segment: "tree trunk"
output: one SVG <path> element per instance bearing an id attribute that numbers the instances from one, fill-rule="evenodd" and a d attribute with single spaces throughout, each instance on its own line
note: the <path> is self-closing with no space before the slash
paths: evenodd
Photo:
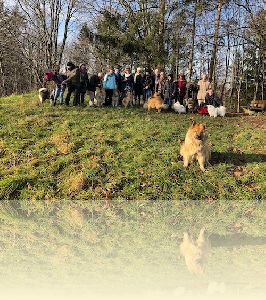
<path id="1" fill-rule="evenodd" d="M 164 68 L 165 64 L 165 42 L 165 19 L 166 5 L 166 1 L 164 0 L 160 0 L 159 3 L 159 17 L 158 44 L 158 56 L 159 60 L 160 68 Z"/>
<path id="2" fill-rule="evenodd" d="M 212 53 L 211 61 L 210 66 L 210 70 L 209 79 L 211 83 L 214 77 L 216 61 L 216 57 L 218 45 L 219 33 L 220 21 L 221 17 L 221 13 L 223 5 L 223 0 L 219 0 L 217 6 L 217 11 L 215 21 L 214 39 Z"/>
<path id="3" fill-rule="evenodd" d="M 193 70 L 194 55 L 195 39 L 196 24 L 197 12 L 197 6 L 198 0 L 196 0 L 194 8 L 193 20 L 192 25 L 192 42 L 189 57 L 188 75 L 187 77 L 189 82 L 190 81 L 191 81 Z"/>

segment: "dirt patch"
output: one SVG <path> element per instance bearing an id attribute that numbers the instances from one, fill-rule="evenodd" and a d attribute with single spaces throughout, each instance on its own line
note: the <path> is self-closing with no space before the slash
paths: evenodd
<path id="1" fill-rule="evenodd" d="M 262 115 L 264 116 L 257 116 L 251 117 L 249 118 L 247 123 L 249 127 L 260 129 L 266 131 L 266 116 Z"/>

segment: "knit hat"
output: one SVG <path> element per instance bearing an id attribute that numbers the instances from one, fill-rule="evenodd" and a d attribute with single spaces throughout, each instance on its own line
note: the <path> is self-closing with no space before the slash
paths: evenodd
<path id="1" fill-rule="evenodd" d="M 167 75 L 167 77 L 171 77 L 172 81 L 173 79 L 173 74 L 171 73 Z"/>
<path id="2" fill-rule="evenodd" d="M 66 66 L 69 67 L 74 68 L 75 66 L 73 62 L 69 61 Z"/>

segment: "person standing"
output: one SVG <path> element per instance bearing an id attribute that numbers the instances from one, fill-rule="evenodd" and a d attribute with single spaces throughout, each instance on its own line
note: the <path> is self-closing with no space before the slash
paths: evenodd
<path id="1" fill-rule="evenodd" d="M 115 75 L 117 87 L 118 94 L 119 96 L 119 100 L 118 104 L 121 105 L 122 103 L 122 76 L 120 72 L 120 68 L 118 67 L 115 68 L 115 73 L 114 73 Z"/>
<path id="2" fill-rule="evenodd" d="M 115 76 L 114 71 L 112 67 L 111 66 L 108 70 L 108 73 L 104 76 L 103 85 L 104 90 L 105 88 L 105 93 L 106 93 L 104 106 L 111 106 L 112 104 L 112 99 L 114 90 L 117 89 L 116 79 Z"/>
<path id="3" fill-rule="evenodd" d="M 157 91 L 164 100 L 164 92 L 166 79 L 165 78 L 165 74 L 166 73 L 162 72 L 160 73 L 160 77 L 157 84 L 159 86 L 156 89 L 156 93 Z"/>
<path id="4" fill-rule="evenodd" d="M 178 96 L 180 104 L 183 105 L 183 101 L 185 97 L 187 88 L 186 87 L 187 83 L 185 79 L 185 76 L 183 74 L 179 74 L 177 82 L 176 82 L 178 90 Z"/>
<path id="5" fill-rule="evenodd" d="M 53 106 L 57 105 L 56 104 L 57 99 L 59 96 L 60 105 L 64 104 L 63 103 L 63 96 L 65 88 L 65 87 L 62 83 L 66 78 L 66 76 L 62 74 L 55 72 L 52 80 L 54 81 L 56 86 L 55 89 L 52 101 Z"/>
<path id="6" fill-rule="evenodd" d="M 153 74 L 152 77 L 152 93 L 157 92 L 158 92 L 158 88 L 159 84 L 160 74 L 159 69 L 155 69 Z"/>
<path id="7" fill-rule="evenodd" d="M 80 80 L 80 69 L 73 64 L 75 63 L 69 62 L 67 64 L 67 79 L 62 82 L 63 85 L 67 85 L 68 90 L 67 93 L 65 101 L 65 103 L 68 107 L 69 106 L 70 98 L 73 92 L 74 97 L 73 102 L 73 104 L 74 106 L 78 105 L 79 101 Z"/>
<path id="8" fill-rule="evenodd" d="M 133 92 L 134 86 L 134 78 L 132 74 L 129 66 L 126 66 L 124 72 L 124 74 L 122 78 L 122 90 L 124 94 L 126 90 L 129 90 Z"/>
<path id="9" fill-rule="evenodd" d="M 198 106 L 202 105 L 201 104 L 205 103 L 205 98 L 207 94 L 207 92 L 211 87 L 211 85 L 206 74 L 203 74 L 202 78 L 198 83 L 198 88 L 199 88 L 197 96 Z"/>
<path id="10" fill-rule="evenodd" d="M 170 107 L 171 107 L 173 100 L 175 100 L 176 96 L 176 92 L 177 88 L 176 89 L 176 84 L 173 79 L 173 74 L 168 74 L 166 82 L 165 82 L 163 94 L 164 98 L 164 103 Z"/>
<path id="11" fill-rule="evenodd" d="M 103 73 L 99 72 L 98 74 L 94 74 L 89 78 L 88 83 L 87 90 L 88 88 L 88 94 L 91 102 L 93 103 L 94 101 L 96 88 L 100 88 L 101 89 L 102 87 Z"/>
<path id="12" fill-rule="evenodd" d="M 83 107 L 85 104 L 85 95 L 87 90 L 88 84 L 88 76 L 87 69 L 85 64 L 81 64 L 79 67 L 80 75 L 80 103 Z"/>
<path id="13" fill-rule="evenodd" d="M 144 101 L 146 102 L 151 95 L 152 93 L 152 87 L 153 85 L 151 76 L 149 72 L 146 72 L 144 77 L 144 81 L 143 86 L 144 86 L 143 93 Z"/>
<path id="14" fill-rule="evenodd" d="M 139 102 L 138 103 L 139 106 L 140 104 L 141 98 L 143 95 L 143 81 L 142 70 L 139 66 L 137 69 L 137 71 L 134 77 L 134 87 L 135 103 Z"/>

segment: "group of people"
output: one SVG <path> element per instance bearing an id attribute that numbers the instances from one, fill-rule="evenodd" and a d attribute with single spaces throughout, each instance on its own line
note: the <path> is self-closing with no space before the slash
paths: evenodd
<path id="1" fill-rule="evenodd" d="M 123 98 L 128 91 L 132 92 L 136 104 L 139 105 L 147 101 L 150 96 L 155 92 L 159 93 L 165 104 L 170 107 L 178 100 L 181 105 L 185 104 L 183 99 L 193 99 L 197 108 L 208 105 L 212 105 L 216 107 L 222 105 L 211 88 L 207 75 L 203 75 L 201 80 L 196 83 L 187 82 L 184 75 L 180 74 L 175 82 L 173 74 L 170 73 L 166 76 L 164 72 L 158 69 L 152 70 L 146 70 L 143 72 L 142 68 L 138 67 L 135 73 L 131 73 L 131 69 L 127 65 L 122 71 L 119 67 L 113 68 L 109 66 L 105 75 L 101 72 L 88 76 L 87 68 L 85 64 L 78 66 L 69 61 L 66 66 L 67 70 L 65 75 L 55 72 L 47 72 L 44 78 L 45 82 L 55 82 L 55 88 L 52 97 L 52 103 L 55 107 L 58 97 L 60 104 L 64 103 L 64 93 L 66 89 L 65 105 L 69 106 L 71 97 L 73 95 L 73 106 L 85 105 L 85 95 L 88 94 L 90 102 L 94 102 L 96 88 L 105 90 L 105 100 L 102 106 L 111 106 L 114 91 L 118 92 L 119 98 L 118 105 L 122 105 Z"/>

